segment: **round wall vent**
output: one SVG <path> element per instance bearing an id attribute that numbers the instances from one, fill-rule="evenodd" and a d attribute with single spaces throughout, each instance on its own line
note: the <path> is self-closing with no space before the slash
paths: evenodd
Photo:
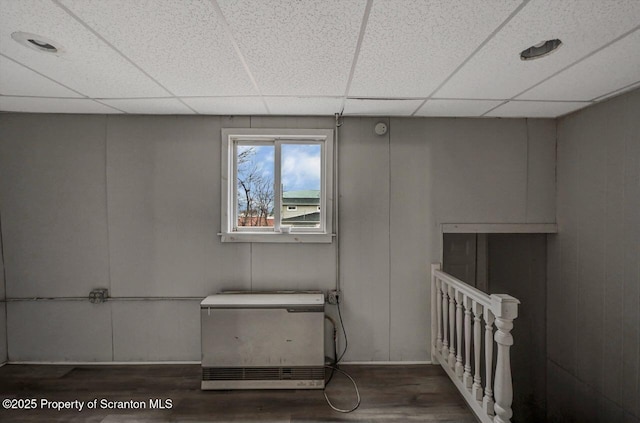
<path id="1" fill-rule="evenodd" d="M 43 36 L 25 32 L 15 32 L 10 35 L 15 41 L 24 46 L 41 52 L 60 54 L 64 52 L 64 48 L 56 42 Z"/>
<path id="2" fill-rule="evenodd" d="M 562 41 L 559 39 L 554 39 L 550 40 L 547 40 L 523 50 L 520 54 L 521 60 L 531 60 L 543 57 L 548 55 L 559 48 L 562 44 Z"/>

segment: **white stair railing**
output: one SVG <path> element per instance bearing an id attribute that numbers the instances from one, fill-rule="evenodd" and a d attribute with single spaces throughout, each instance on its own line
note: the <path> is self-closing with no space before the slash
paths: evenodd
<path id="1" fill-rule="evenodd" d="M 506 294 L 486 294 L 440 270 L 440 264 L 433 264 L 431 271 L 431 338 L 432 360 L 439 362 L 482 423 L 506 423 L 511 421 L 513 392 L 510 361 L 510 348 L 513 343 L 511 332 L 514 320 L 517 316 L 519 300 Z M 495 365 L 495 377 L 493 373 L 493 351 L 494 341 L 497 345 L 497 357 Z M 481 372 L 481 354 L 484 354 L 485 375 L 483 380 Z M 484 345 L 482 341 L 482 321 L 484 321 Z M 497 329 L 494 334 L 494 322 Z M 473 361 L 470 357 L 473 349 Z"/>

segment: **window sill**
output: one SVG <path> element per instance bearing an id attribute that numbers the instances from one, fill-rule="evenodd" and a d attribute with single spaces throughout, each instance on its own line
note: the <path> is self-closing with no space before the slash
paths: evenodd
<path id="1" fill-rule="evenodd" d="M 217 234 L 221 237 L 221 242 L 226 243 L 232 242 L 269 243 L 331 243 L 334 235 L 333 234 L 315 233 L 268 233 L 234 232 L 232 233 L 221 233 Z"/>

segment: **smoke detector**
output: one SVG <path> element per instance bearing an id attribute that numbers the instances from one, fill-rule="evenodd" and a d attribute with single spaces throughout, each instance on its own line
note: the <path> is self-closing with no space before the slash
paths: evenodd
<path id="1" fill-rule="evenodd" d="M 387 124 L 383 122 L 379 122 L 375 125 L 374 130 L 376 134 L 381 136 L 386 134 L 388 130 Z"/>

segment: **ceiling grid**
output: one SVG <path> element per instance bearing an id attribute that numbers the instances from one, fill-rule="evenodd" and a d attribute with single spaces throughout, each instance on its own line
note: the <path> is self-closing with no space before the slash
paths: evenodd
<path id="1" fill-rule="evenodd" d="M 212 5 L 221 24 L 224 28 L 234 49 L 255 89 L 259 95 L 263 103 L 268 114 L 269 110 L 267 103 L 262 96 L 262 93 L 255 78 L 252 73 L 246 60 L 238 44 L 233 35 L 233 33 L 227 22 L 219 5 L 216 0 L 210 0 Z"/>
<path id="2" fill-rule="evenodd" d="M 364 14 L 359 33 L 355 51 L 344 95 L 342 100 L 340 109 L 339 113 L 342 114 L 344 111 L 346 100 L 348 97 L 357 64 L 358 58 L 362 44 L 372 5 L 373 0 L 367 0 Z"/>
<path id="3" fill-rule="evenodd" d="M 640 86 L 640 3 L 636 0 L 488 0 L 480 3 L 474 0 L 427 1 L 419 0 L 274 0 L 262 3 L 249 0 L 157 0 L 145 2 L 85 0 L 0 0 L 0 111 L 47 113 L 207 114 L 233 115 L 332 115 L 343 111 L 345 115 L 487 117 L 558 117 Z M 20 45 L 11 37 L 17 31 L 39 35 L 58 44 L 61 50 L 53 54 Z M 519 60 L 519 52 L 546 39 L 561 38 L 563 45 L 547 57 L 528 61 Z"/>
<path id="4" fill-rule="evenodd" d="M 496 35 L 509 21 L 525 7 L 529 0 L 525 0 L 492 32 L 492 33 L 447 77 L 442 83 L 435 88 L 417 109 L 413 112 L 411 116 L 415 116 L 418 111 L 426 104 L 428 100 L 433 98 L 442 87 L 467 63 Z M 454 101 L 454 98 L 449 100 Z"/>
<path id="5" fill-rule="evenodd" d="M 53 3 L 64 11 L 70 16 L 83 26 L 109 47 L 141 72 L 148 78 L 172 96 L 175 97 L 175 95 L 150 75 L 143 69 L 139 66 L 132 60 L 124 54 L 101 35 L 93 29 L 86 23 L 70 10 L 62 4 L 61 4 L 59 0 L 51 0 Z M 194 114 L 198 114 L 196 111 L 190 108 Z M 184 104 L 181 99 L 177 99 L 180 101 Z M 185 106 L 190 107 L 186 103 Z"/>

